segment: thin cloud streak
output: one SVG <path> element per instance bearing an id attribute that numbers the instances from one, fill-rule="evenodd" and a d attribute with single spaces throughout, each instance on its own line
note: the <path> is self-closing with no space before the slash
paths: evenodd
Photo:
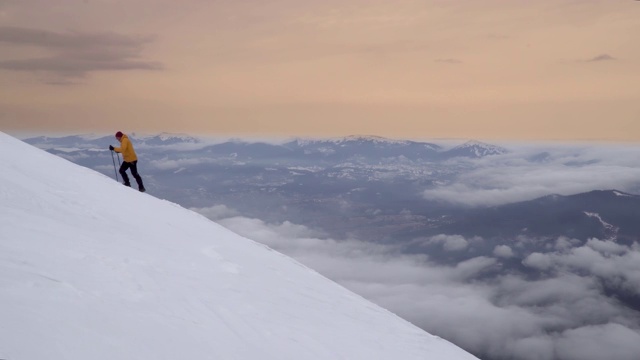
<path id="1" fill-rule="evenodd" d="M 0 41 L 20 45 L 32 45 L 41 46 L 47 48 L 63 48 L 81 50 L 90 47 L 97 47 L 102 46 L 139 49 L 141 45 L 152 40 L 152 37 L 128 37 L 123 35 L 112 33 L 94 33 L 96 34 L 73 32 L 61 33 L 34 28 L 30 28 L 6 26 L 0 26 Z"/>
<path id="2" fill-rule="evenodd" d="M 64 80 L 46 81 L 50 84 L 71 84 L 64 78 L 81 78 L 92 72 L 103 71 L 152 70 L 159 70 L 164 69 L 162 63 L 155 61 L 146 61 L 138 59 L 145 45 L 155 40 L 150 36 L 128 36 L 112 33 L 102 33 L 56 32 L 32 28 L 1 26 L 0 31 L 0 43 L 23 47 L 32 46 L 54 54 L 48 56 L 34 57 L 18 59 L 7 59 L 0 61 L 0 68 L 14 71 L 51 73 L 58 76 Z"/>
<path id="3" fill-rule="evenodd" d="M 587 62 L 595 62 L 608 61 L 612 61 L 617 60 L 617 59 L 607 54 L 603 54 L 596 56 L 586 61 Z"/>

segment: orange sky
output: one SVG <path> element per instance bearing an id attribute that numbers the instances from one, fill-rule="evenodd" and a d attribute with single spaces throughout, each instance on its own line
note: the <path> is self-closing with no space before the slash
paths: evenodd
<path id="1" fill-rule="evenodd" d="M 160 131 L 241 136 L 334 136 L 362 134 L 401 138 L 456 138 L 538 140 L 593 140 L 640 141 L 640 2 L 629 0 L 263 0 L 0 0 L 0 130 L 7 132 L 41 132 Z"/>

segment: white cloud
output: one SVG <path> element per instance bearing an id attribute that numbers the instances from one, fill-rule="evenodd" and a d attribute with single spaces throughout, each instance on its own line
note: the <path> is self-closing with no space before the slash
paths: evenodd
<path id="1" fill-rule="evenodd" d="M 545 254 L 539 253 L 532 253 L 521 262 L 526 266 L 540 270 L 546 270 L 552 267 L 553 262 L 550 256 Z"/>
<path id="2" fill-rule="evenodd" d="M 589 239 L 585 245 L 599 252 L 604 256 L 613 255 L 621 255 L 625 253 L 629 250 L 626 246 L 618 244 L 612 241 L 602 241 L 598 239 Z"/>
<path id="3" fill-rule="evenodd" d="M 493 254 L 497 257 L 506 258 L 510 258 L 514 256 L 514 252 L 513 251 L 509 246 L 505 245 L 499 245 L 494 248 Z"/>
<path id="4" fill-rule="evenodd" d="M 442 235 L 437 235 L 429 239 L 428 243 L 433 244 L 442 244 L 443 249 L 446 251 L 459 251 L 467 249 L 469 242 L 463 237 L 459 235 L 448 235 L 440 234 Z"/>
<path id="5" fill-rule="evenodd" d="M 214 205 L 214 206 L 203 208 L 191 208 L 191 210 L 195 211 L 212 220 L 217 220 L 232 217 L 239 215 L 238 212 L 224 205 Z"/>
<path id="6" fill-rule="evenodd" d="M 638 359 L 640 352 L 640 335 L 637 331 L 633 331 L 626 327 L 616 324 L 603 324 L 605 325 L 587 326 L 565 331 L 558 342 L 557 351 L 558 358 L 571 360 L 594 359 L 608 359 L 631 360 Z"/>
<path id="7" fill-rule="evenodd" d="M 569 249 L 573 246 L 580 244 L 580 241 L 576 239 L 570 239 L 566 237 L 559 237 L 556 241 L 554 246 L 556 250 L 564 250 Z"/>
<path id="8" fill-rule="evenodd" d="M 470 279 L 476 277 L 486 270 L 492 267 L 497 263 L 496 259 L 481 256 L 474 258 L 458 263 L 454 270 L 456 278 L 463 280 Z"/>

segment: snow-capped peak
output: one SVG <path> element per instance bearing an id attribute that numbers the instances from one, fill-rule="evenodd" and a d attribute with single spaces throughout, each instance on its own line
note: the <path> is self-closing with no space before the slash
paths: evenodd
<path id="1" fill-rule="evenodd" d="M 470 140 L 461 145 L 457 146 L 449 151 L 456 152 L 464 151 L 475 157 L 482 157 L 492 155 L 498 155 L 508 153 L 508 150 L 502 147 L 482 142 L 475 140 Z"/>
<path id="2" fill-rule="evenodd" d="M 399 144 L 404 145 L 410 143 L 405 140 L 399 140 L 391 139 L 379 136 L 369 135 L 349 135 L 338 141 L 343 142 L 367 142 L 379 144 L 392 144 L 396 145 Z"/>
<path id="3" fill-rule="evenodd" d="M 192 136 L 185 134 L 171 133 L 163 132 L 156 135 L 152 135 L 143 137 L 141 138 L 146 141 L 152 140 L 159 140 L 163 142 L 176 142 L 176 141 L 188 143 L 196 143 L 200 141 L 200 140 Z"/>
<path id="4" fill-rule="evenodd" d="M 378 145 L 405 145 L 411 142 L 404 140 L 398 140 L 386 138 L 378 136 L 350 135 L 350 136 L 328 139 L 296 139 L 295 141 L 297 145 L 302 147 L 306 146 L 310 146 L 318 144 L 327 144 L 344 145 L 350 143 L 372 143 Z"/>

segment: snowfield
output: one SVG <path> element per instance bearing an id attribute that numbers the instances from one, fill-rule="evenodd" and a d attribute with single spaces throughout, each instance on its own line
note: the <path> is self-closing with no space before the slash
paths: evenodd
<path id="1" fill-rule="evenodd" d="M 0 360 L 71 360 L 249 359 L 334 360 L 342 359 L 437 360 L 469 360 L 475 357 L 447 341 L 429 334 L 395 315 L 351 292 L 291 259 L 262 245 L 238 235 L 196 213 L 171 203 L 123 186 L 111 178 L 79 166 L 0 133 L 0 342 Z"/>

